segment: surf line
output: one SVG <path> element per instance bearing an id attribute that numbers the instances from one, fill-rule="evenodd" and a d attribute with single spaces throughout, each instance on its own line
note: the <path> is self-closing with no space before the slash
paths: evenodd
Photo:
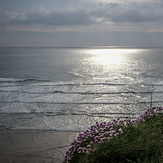
<path id="1" fill-rule="evenodd" d="M 53 105 L 57 104 L 59 105 L 63 104 L 68 105 L 74 105 L 72 104 L 77 105 L 83 105 L 90 104 L 97 105 L 95 104 L 100 105 L 114 105 L 112 104 L 117 105 L 121 105 L 119 104 L 124 105 L 129 105 L 134 104 L 132 105 L 139 104 L 144 104 L 151 103 L 151 101 L 141 102 L 132 102 L 130 103 L 126 102 L 128 103 L 116 102 L 51 102 L 43 101 L 45 102 L 41 101 L 0 101 L 2 103 L 20 103 L 35 104 L 55 104 Z M 163 103 L 163 101 L 152 101 L 152 103 Z"/>
<path id="2" fill-rule="evenodd" d="M 0 90 L 0 92 L 7 93 L 19 93 L 34 94 L 74 94 L 89 95 L 102 94 L 106 95 L 104 94 L 149 94 L 153 93 L 151 94 L 158 93 L 163 93 L 163 91 L 151 92 L 152 91 L 140 92 L 136 92 L 132 91 L 126 92 L 71 92 L 57 91 L 41 92 L 34 92 L 26 91 L 22 91 L 12 90 L 14 91 L 10 90 L 9 91 L 7 90 Z"/>

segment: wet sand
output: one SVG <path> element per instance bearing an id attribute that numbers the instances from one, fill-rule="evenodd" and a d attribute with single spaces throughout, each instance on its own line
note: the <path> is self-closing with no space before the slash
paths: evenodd
<path id="1" fill-rule="evenodd" d="M 59 163 L 63 162 L 64 157 L 67 150 L 70 146 L 71 142 L 77 137 L 79 133 L 71 132 L 46 131 L 44 130 L 12 130 L 8 129 L 10 130 L 0 130 L 0 163 Z"/>

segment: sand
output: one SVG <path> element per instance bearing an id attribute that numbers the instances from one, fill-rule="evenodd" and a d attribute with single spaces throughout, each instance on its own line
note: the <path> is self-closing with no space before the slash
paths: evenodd
<path id="1" fill-rule="evenodd" d="M 70 146 L 71 142 L 77 137 L 79 133 L 71 132 L 46 131 L 44 130 L 12 130 L 8 129 L 6 130 L 0 130 L 0 163 L 59 163 L 63 162 L 64 157 L 67 150 Z"/>

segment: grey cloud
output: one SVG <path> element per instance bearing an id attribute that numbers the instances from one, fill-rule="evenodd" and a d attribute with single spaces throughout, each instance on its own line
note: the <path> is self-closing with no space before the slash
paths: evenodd
<path id="1" fill-rule="evenodd" d="M 68 25 L 85 25 L 94 23 L 94 22 L 91 17 L 86 10 L 77 10 L 79 11 L 63 12 L 65 11 L 61 12 L 53 12 L 46 15 L 45 16 L 43 20 L 43 24 L 45 21 L 47 24 L 54 25 L 65 25 L 63 26 Z M 42 21 L 41 17 L 40 19 L 37 19 Z"/>
<path id="2" fill-rule="evenodd" d="M 124 3 L 95 3 L 91 7 L 90 2 L 88 7 L 75 8 L 75 6 L 71 5 L 71 8 L 66 8 L 65 6 L 62 8 L 44 8 L 36 9 L 36 6 L 30 9 L 22 11 L 15 10 L 13 11 L 4 11 L 0 13 L 0 24 L 1 28 L 5 26 L 30 26 L 34 25 L 55 26 L 65 26 L 76 25 L 74 26 L 97 24 L 104 24 L 108 22 L 119 23 L 126 23 L 127 26 L 130 23 L 136 23 L 136 24 L 144 22 L 159 22 L 159 23 L 163 21 L 163 3 L 161 2 L 140 3 L 136 2 Z M 83 3 L 87 3 L 84 0 Z M 84 6 L 86 5 L 81 5 Z"/>
<path id="3" fill-rule="evenodd" d="M 99 17 L 103 16 L 106 19 L 104 20 L 115 22 L 134 22 L 138 23 L 139 22 L 162 21 L 163 19 L 163 4 L 161 3 L 139 3 L 133 2 L 135 3 L 121 4 L 111 3 L 105 4 L 105 6 L 101 9 L 100 7 L 98 13 L 99 13 Z"/>
<path id="4" fill-rule="evenodd" d="M 37 11 L 26 13 L 28 12 L 11 12 L 7 11 L 5 14 L 1 14 L 0 19 L 0 24 L 1 26 L 14 25 L 35 25 L 39 24 L 44 25 L 54 25 L 58 26 L 59 25 L 63 26 L 68 25 L 83 25 L 95 23 L 87 11 L 88 10 L 81 9 L 80 10 L 72 11 L 52 11 L 48 12 L 44 11 Z"/>

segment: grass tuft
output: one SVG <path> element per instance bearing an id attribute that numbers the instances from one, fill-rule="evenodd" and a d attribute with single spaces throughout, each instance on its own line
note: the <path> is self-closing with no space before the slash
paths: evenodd
<path id="1" fill-rule="evenodd" d="M 96 122 L 96 125 L 91 126 L 90 130 L 85 131 L 84 133 L 79 135 L 78 139 L 73 142 L 71 147 L 67 153 L 64 162 L 71 163 L 120 163 L 159 163 L 163 162 L 163 118 L 162 107 L 154 107 L 149 109 L 142 115 L 133 121 L 127 121 L 115 120 L 112 122 L 106 123 L 104 122 L 100 124 Z"/>

